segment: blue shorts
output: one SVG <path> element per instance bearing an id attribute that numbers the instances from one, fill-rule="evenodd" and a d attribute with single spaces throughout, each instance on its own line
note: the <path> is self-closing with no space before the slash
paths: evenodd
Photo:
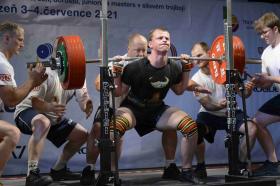
<path id="1" fill-rule="evenodd" d="M 196 122 L 198 126 L 198 127 L 206 124 L 209 129 L 209 133 L 208 133 L 203 136 L 209 143 L 213 143 L 214 142 L 214 138 L 217 130 L 224 130 L 228 132 L 229 132 L 227 126 L 227 117 L 218 116 L 211 114 L 207 112 L 199 112 L 197 116 Z M 238 131 L 241 126 L 244 122 L 244 113 L 240 110 L 236 110 L 236 130 Z"/>
<path id="2" fill-rule="evenodd" d="M 51 125 L 51 127 L 47 136 L 47 139 L 51 141 L 56 147 L 59 147 L 66 142 L 68 137 L 76 125 L 77 123 L 72 121 L 71 119 L 63 118 L 62 118 L 61 122 L 55 125 Z M 31 122 L 34 117 L 39 114 L 37 111 L 32 108 L 29 108 L 19 113 L 15 120 L 17 126 L 23 134 L 32 135 L 32 129 Z"/>

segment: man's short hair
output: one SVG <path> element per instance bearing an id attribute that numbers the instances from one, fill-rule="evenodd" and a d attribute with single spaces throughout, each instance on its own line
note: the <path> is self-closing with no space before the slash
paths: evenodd
<path id="1" fill-rule="evenodd" d="M 164 31 L 165 32 L 170 32 L 164 27 L 158 27 L 153 29 L 149 32 L 148 37 L 148 41 L 151 41 L 154 33 L 156 30 Z"/>
<path id="2" fill-rule="evenodd" d="M 139 37 L 139 38 L 143 37 L 142 38 L 146 39 L 145 36 L 142 35 L 138 33 L 135 33 L 131 34 L 128 38 L 128 46 L 129 46 L 133 43 L 134 39 Z"/>
<path id="3" fill-rule="evenodd" d="M 202 49 L 206 52 L 210 51 L 209 50 L 209 47 L 207 43 L 202 41 L 200 42 L 198 42 L 194 44 L 191 50 L 193 50 L 195 46 L 200 45 Z"/>
<path id="4" fill-rule="evenodd" d="M 4 33 L 8 33 L 12 35 L 16 34 L 16 33 L 19 29 L 23 29 L 22 28 L 19 24 L 12 22 L 7 22 L 9 21 L 5 22 L 4 22 L 0 24 L 0 37 L 2 37 Z"/>
<path id="5" fill-rule="evenodd" d="M 261 33 L 264 27 L 274 28 L 275 26 L 278 27 L 279 32 L 280 30 L 280 22 L 279 18 L 275 13 L 271 12 L 266 12 L 268 13 L 263 14 L 260 18 L 255 21 L 254 22 L 254 27 L 256 31 L 260 33 L 260 31 Z"/>

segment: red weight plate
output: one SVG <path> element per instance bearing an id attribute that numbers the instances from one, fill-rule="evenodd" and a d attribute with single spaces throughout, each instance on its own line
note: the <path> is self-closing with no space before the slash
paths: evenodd
<path id="1" fill-rule="evenodd" d="M 225 36 L 221 35 L 216 38 L 212 44 L 210 51 L 210 57 L 215 58 L 219 58 L 224 59 L 223 61 L 210 61 L 209 64 L 210 72 L 213 79 L 216 83 L 220 84 L 224 84 L 226 81 L 226 66 L 227 62 L 225 60 L 225 51 L 224 37 Z M 245 51 L 244 46 L 240 38 L 236 36 L 233 36 L 233 48 L 234 68 L 236 69 L 241 73 L 243 73 L 245 66 Z"/>
<path id="2" fill-rule="evenodd" d="M 86 61 L 84 47 L 82 42 L 79 36 L 61 36 L 59 37 L 58 38 L 58 43 L 64 45 L 66 50 L 68 67 L 68 72 L 64 81 L 62 84 L 63 89 L 78 89 L 82 87 L 84 83 L 85 79 L 86 69 Z"/>
<path id="3" fill-rule="evenodd" d="M 226 76 L 226 61 L 210 61 L 209 64 L 210 71 L 212 78 L 215 82 L 219 84 L 223 84 L 225 82 Z M 213 58 L 223 58 L 225 53 L 224 37 L 221 35 L 216 38 L 212 44 L 210 51 L 210 57 Z"/>
<path id="4" fill-rule="evenodd" d="M 235 36 L 233 38 L 233 43 L 234 59 L 234 68 L 238 70 L 238 72 L 240 72 L 242 74 L 244 70 L 246 61 L 245 60 L 245 48 L 243 43 L 239 37 Z"/>

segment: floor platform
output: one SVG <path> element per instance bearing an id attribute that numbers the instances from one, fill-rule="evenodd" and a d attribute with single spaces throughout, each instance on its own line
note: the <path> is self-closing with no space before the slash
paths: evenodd
<path id="1" fill-rule="evenodd" d="M 185 183 L 178 181 L 174 180 L 165 180 L 161 179 L 162 169 L 137 169 L 133 170 L 120 170 L 120 177 L 122 181 L 122 186 L 155 186 L 183 186 L 194 185 L 190 183 Z M 244 181 L 232 182 L 225 182 L 225 176 L 227 173 L 227 167 L 220 167 L 218 168 L 211 168 L 207 169 L 208 178 L 206 183 L 196 184 L 197 185 L 208 185 L 215 186 L 213 185 L 221 186 L 225 185 L 226 186 L 230 186 L 234 185 L 239 186 L 271 186 L 280 186 L 280 177 L 267 177 L 252 179 Z M 1 179 L 4 186 L 25 186 L 25 177 L 13 176 L 11 177 L 4 177 Z M 50 185 L 52 186 L 80 186 L 79 179 L 74 181 L 66 181 L 56 182 Z M 113 185 L 112 183 L 108 185 Z"/>

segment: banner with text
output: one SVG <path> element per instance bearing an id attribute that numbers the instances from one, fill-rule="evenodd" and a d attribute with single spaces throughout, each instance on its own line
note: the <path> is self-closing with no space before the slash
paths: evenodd
<path id="1" fill-rule="evenodd" d="M 164 0 L 108 0 L 108 52 L 110 57 L 126 54 L 128 36 L 133 33 L 138 32 L 147 36 L 148 32 L 155 27 L 164 26 L 171 32 L 172 49 L 169 54 L 175 56 L 183 53 L 190 54 L 191 47 L 195 42 L 204 41 L 211 45 L 215 38 L 224 33 L 223 16 L 223 10 L 226 5 L 226 1 L 218 0 Z M 79 35 L 83 41 L 87 59 L 97 58 L 101 32 L 100 12 L 101 8 L 101 0 L 0 0 L 0 22 L 8 20 L 17 22 L 25 28 L 25 47 L 21 54 L 12 58 L 11 62 L 15 69 L 16 79 L 19 86 L 27 77 L 26 62 L 35 61 L 38 55 L 42 61 L 48 59 L 53 49 L 53 44 L 57 36 L 66 35 Z M 164 155 L 161 143 L 161 132 L 155 131 L 141 138 L 131 129 L 124 137 L 123 153 L 119 163 L 120 169 L 159 167 L 164 166 Z M 247 58 L 259 58 L 265 46 L 252 27 L 252 22 L 268 11 L 280 12 L 278 5 L 266 3 L 259 3 L 237 2 L 233 1 L 233 34 L 239 36 L 245 44 Z M 23 135 L 4 171 L 4 175 L 23 174 L 27 171 L 27 147 L 29 136 Z M 214 145 L 207 144 L 206 155 L 206 164 L 227 163 L 227 150 L 224 146 L 225 132 L 221 131 L 217 134 Z M 170 91 L 165 101 L 171 105 L 181 108 L 195 118 L 199 109 L 199 104 L 190 91 L 181 96 L 177 96 Z M 273 87 L 269 89 L 254 89 L 254 93 L 247 101 L 247 108 L 249 116 L 253 115 L 264 102 L 279 92 Z M 41 172 L 48 172 L 63 149 L 54 147 L 48 140 L 39 164 Z M 86 74 L 89 90 L 94 102 L 94 111 L 99 106 L 100 94 L 95 90 L 93 81 L 99 72 L 99 64 L 88 64 Z M 68 104 L 66 116 L 80 123 L 89 130 L 91 130 L 94 113 L 89 119 L 85 119 L 85 114 L 77 110 L 78 104 L 73 101 Z M 84 145 L 80 150 L 71 160 L 68 166 L 75 171 L 80 171 L 86 164 L 86 149 Z M 252 161 L 266 160 L 262 150 L 257 143 L 252 153 Z M 280 128 L 275 125 L 270 127 L 276 146 L 280 140 L 279 134 Z M 13 123 L 13 112 L 4 112 L 0 114 L 1 119 Z M 247 65 L 246 70 L 250 73 L 260 72 L 260 65 Z M 176 162 L 181 165 L 179 140 L 178 139 Z M 178 133 L 180 140 L 182 134 Z M 192 75 L 197 69 L 192 70 Z M 42 53 L 42 48 L 46 50 Z"/>

